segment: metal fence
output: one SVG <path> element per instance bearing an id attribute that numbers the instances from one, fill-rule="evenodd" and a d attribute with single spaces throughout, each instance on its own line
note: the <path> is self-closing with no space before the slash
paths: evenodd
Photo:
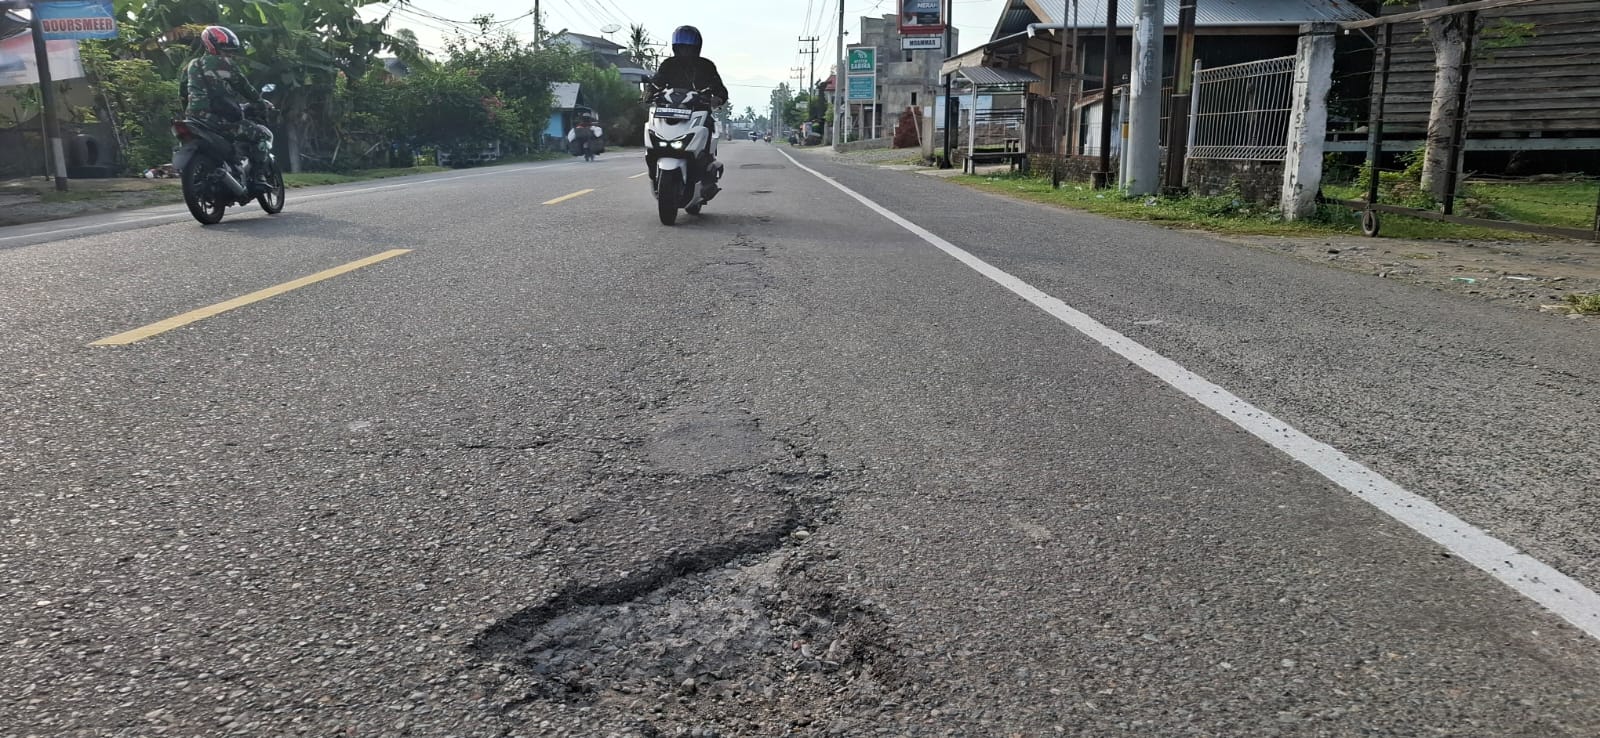
<path id="1" fill-rule="evenodd" d="M 1026 108 L 993 108 L 976 111 L 962 111 L 966 114 L 959 132 L 959 142 L 964 145 L 971 143 L 979 150 L 995 150 L 1018 151 L 1025 134 Z"/>
<path id="2" fill-rule="evenodd" d="M 1287 56 L 1209 69 L 1197 67 L 1194 80 L 1189 149 L 1189 158 L 1262 161 L 1283 161 L 1287 153 L 1296 57 Z"/>

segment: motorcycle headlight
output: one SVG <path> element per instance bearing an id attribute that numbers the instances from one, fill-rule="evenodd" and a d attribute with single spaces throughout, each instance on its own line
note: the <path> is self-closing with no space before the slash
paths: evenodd
<path id="1" fill-rule="evenodd" d="M 682 150 L 686 145 L 683 139 L 679 139 L 670 142 L 669 144 L 672 148 Z"/>

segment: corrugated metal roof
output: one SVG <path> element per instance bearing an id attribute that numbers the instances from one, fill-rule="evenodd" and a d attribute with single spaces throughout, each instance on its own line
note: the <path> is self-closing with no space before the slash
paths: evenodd
<path id="1" fill-rule="evenodd" d="M 1024 69 L 985 67 L 964 67 L 958 74 L 977 86 L 981 87 L 986 86 L 1019 85 L 1041 82 L 1042 78 Z"/>
<path id="2" fill-rule="evenodd" d="M 1039 22 L 1034 12 L 1027 7 L 1021 0 L 1013 0 L 1002 13 L 992 37 L 997 38 L 1017 33 L 1025 30 L 1029 24 Z"/>
<path id="3" fill-rule="evenodd" d="M 553 83 L 550 89 L 555 99 L 554 106 L 556 110 L 568 110 L 576 107 L 581 86 L 577 83 Z"/>
<path id="4" fill-rule="evenodd" d="M 1304 23 L 1364 20 L 1372 16 L 1347 0 L 1198 0 L 1196 11 L 1198 27 L 1249 26 L 1294 26 Z M 1043 9 L 1055 17 L 1040 20 L 1051 23 L 1075 24 L 1080 28 L 1104 28 L 1107 0 L 1042 0 Z M 1129 0 L 1118 0 L 1118 26 L 1132 28 L 1138 3 Z M 1165 26 L 1175 27 L 1178 21 L 1179 3 L 1174 0 L 1165 3 Z M 1077 6 L 1075 14 L 1072 5 L 1075 1 Z"/>

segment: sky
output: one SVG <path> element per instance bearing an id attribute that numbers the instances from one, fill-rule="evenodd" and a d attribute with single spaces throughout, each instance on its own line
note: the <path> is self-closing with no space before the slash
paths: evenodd
<path id="1" fill-rule="evenodd" d="M 818 36 L 817 77 L 825 79 L 836 47 L 839 0 L 564 0 L 541 0 L 541 9 L 552 32 L 564 29 L 601 37 L 603 27 L 614 22 L 624 29 L 609 36 L 619 43 L 626 43 L 628 25 L 642 23 L 658 41 L 665 41 L 675 27 L 686 24 L 698 27 L 706 38 L 705 55 L 715 61 L 729 89 L 736 109 L 765 105 L 771 89 L 784 82 L 795 83 L 791 76 L 793 67 L 809 67 L 809 56 L 798 53 L 800 37 Z M 390 29 L 411 28 L 425 47 L 441 50 L 453 21 L 466 22 L 476 15 L 491 14 L 502 21 L 524 16 L 507 27 L 531 34 L 533 0 L 412 0 L 393 14 Z M 988 40 L 1005 0 L 954 0 L 953 16 L 966 49 Z M 846 30 L 859 35 L 859 17 L 895 13 L 896 0 L 845 0 Z M 367 8 L 366 15 L 380 15 L 394 3 Z"/>

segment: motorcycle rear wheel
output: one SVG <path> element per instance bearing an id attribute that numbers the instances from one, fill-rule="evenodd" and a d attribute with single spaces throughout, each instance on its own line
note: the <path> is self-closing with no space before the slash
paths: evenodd
<path id="1" fill-rule="evenodd" d="M 196 154 L 185 166 L 181 174 L 181 185 L 185 202 L 193 217 L 203 225 L 212 225 L 222 221 L 227 205 L 225 201 L 215 199 L 215 195 L 209 194 L 210 189 L 205 181 L 206 177 L 217 165 L 213 159 L 202 154 Z"/>
<path id="2" fill-rule="evenodd" d="M 680 204 L 682 200 L 683 174 L 681 169 L 660 171 L 658 176 L 657 197 L 659 217 L 662 224 L 669 226 L 675 225 L 677 218 Z"/>

